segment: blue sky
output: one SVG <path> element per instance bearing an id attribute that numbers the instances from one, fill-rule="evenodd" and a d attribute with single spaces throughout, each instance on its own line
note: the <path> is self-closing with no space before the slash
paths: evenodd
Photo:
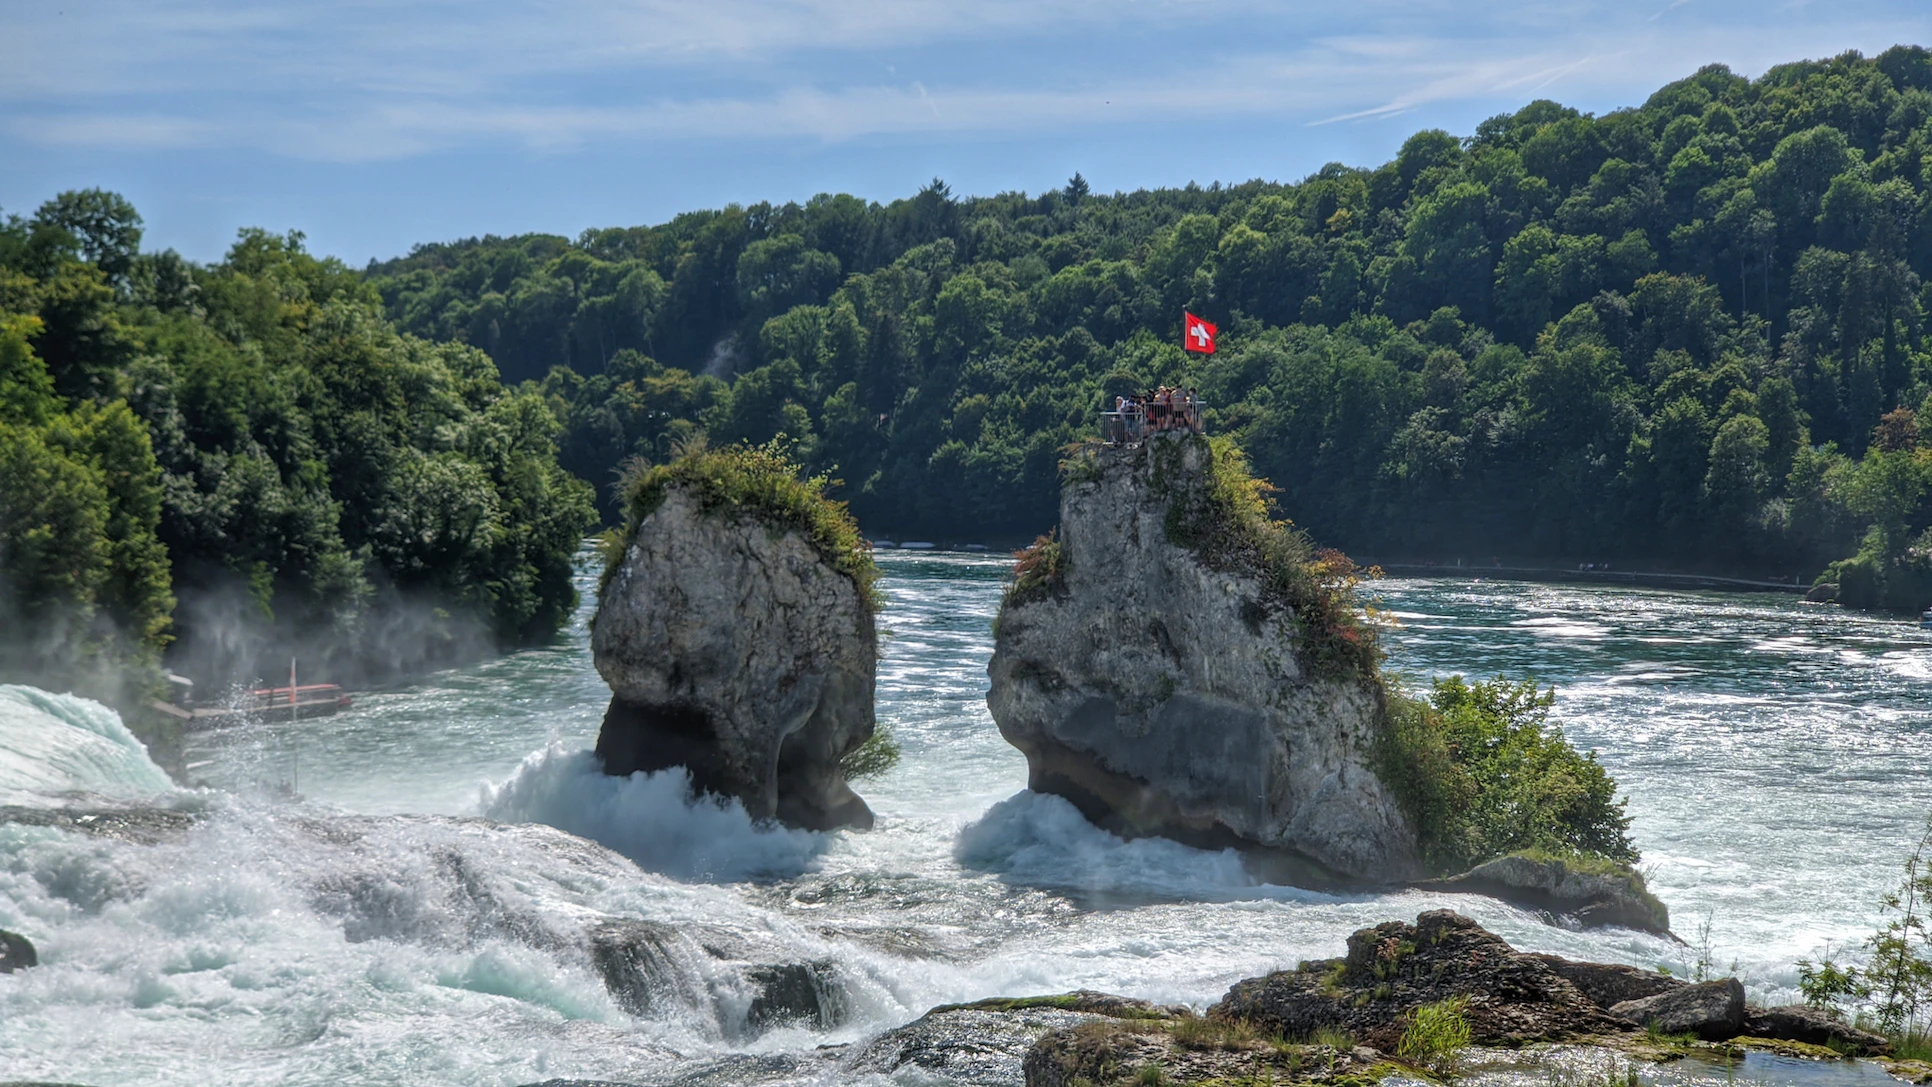
<path id="1" fill-rule="evenodd" d="M 1932 41 L 1932 5 L 1921 0 L 1713 0 L 1267 3 L 1262 0 L 622 0 L 387 0 L 247 4 L 227 0 L 0 0 L 0 209 L 23 214 L 60 189 L 99 186 L 125 193 L 147 218 L 147 246 L 215 260 L 242 225 L 305 231 L 312 249 L 358 264 L 403 253 L 415 242 L 539 230 L 574 235 L 584 227 L 659 222 L 682 210 L 839 191 L 891 200 L 940 175 L 961 195 L 1057 187 L 1077 169 L 1100 191 L 1259 177 L 1292 181 L 1331 161 L 1376 165 L 1421 127 L 1466 134 L 1483 118 L 1544 96 L 1596 113 L 1641 102 L 1655 87 L 1717 61 L 1753 77 L 1777 62 Z"/>

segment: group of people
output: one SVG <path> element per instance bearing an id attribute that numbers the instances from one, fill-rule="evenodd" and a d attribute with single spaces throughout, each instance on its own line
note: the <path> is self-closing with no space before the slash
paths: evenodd
<path id="1" fill-rule="evenodd" d="M 1161 385 L 1155 392 L 1117 396 L 1113 411 L 1105 413 L 1108 443 L 1116 446 L 1140 442 L 1147 434 L 1174 431 L 1203 433 L 1200 411 L 1202 405 L 1195 389 Z"/>

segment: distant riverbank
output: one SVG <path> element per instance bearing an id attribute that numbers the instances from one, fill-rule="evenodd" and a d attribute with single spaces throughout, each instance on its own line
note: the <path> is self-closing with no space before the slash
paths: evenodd
<path id="1" fill-rule="evenodd" d="M 1801 582 L 1742 578 L 1703 574 L 1624 569 L 1596 563 L 1589 568 L 1553 566 L 1448 564 L 1373 560 L 1360 560 L 1363 566 L 1378 566 L 1387 575 L 1403 577 L 1447 577 L 1564 583 L 1594 583 L 1682 590 L 1715 590 L 1720 591 L 1806 593 L 1810 585 Z"/>

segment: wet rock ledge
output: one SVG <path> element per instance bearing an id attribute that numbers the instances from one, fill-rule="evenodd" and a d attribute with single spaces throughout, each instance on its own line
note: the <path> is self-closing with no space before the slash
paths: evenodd
<path id="1" fill-rule="evenodd" d="M 770 450 L 737 448 L 693 452 L 632 482 L 629 538 L 608 569 L 591 640 L 596 667 L 614 692 L 595 748 L 610 775 L 686 767 L 699 790 L 740 799 L 751 816 L 816 830 L 872 826 L 872 812 L 846 783 L 840 761 L 873 736 L 876 636 L 870 580 L 873 569 L 848 515 Z"/>

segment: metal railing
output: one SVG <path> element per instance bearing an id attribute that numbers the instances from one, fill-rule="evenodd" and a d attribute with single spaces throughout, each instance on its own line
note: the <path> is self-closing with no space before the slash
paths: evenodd
<path id="1" fill-rule="evenodd" d="M 1206 405 L 1197 399 L 1190 409 L 1178 406 L 1170 409 L 1164 419 L 1151 418 L 1147 405 L 1137 404 L 1126 408 L 1100 412 L 1102 440 L 1111 445 L 1134 445 L 1144 441 L 1149 436 L 1164 433 L 1205 433 L 1201 415 Z"/>

